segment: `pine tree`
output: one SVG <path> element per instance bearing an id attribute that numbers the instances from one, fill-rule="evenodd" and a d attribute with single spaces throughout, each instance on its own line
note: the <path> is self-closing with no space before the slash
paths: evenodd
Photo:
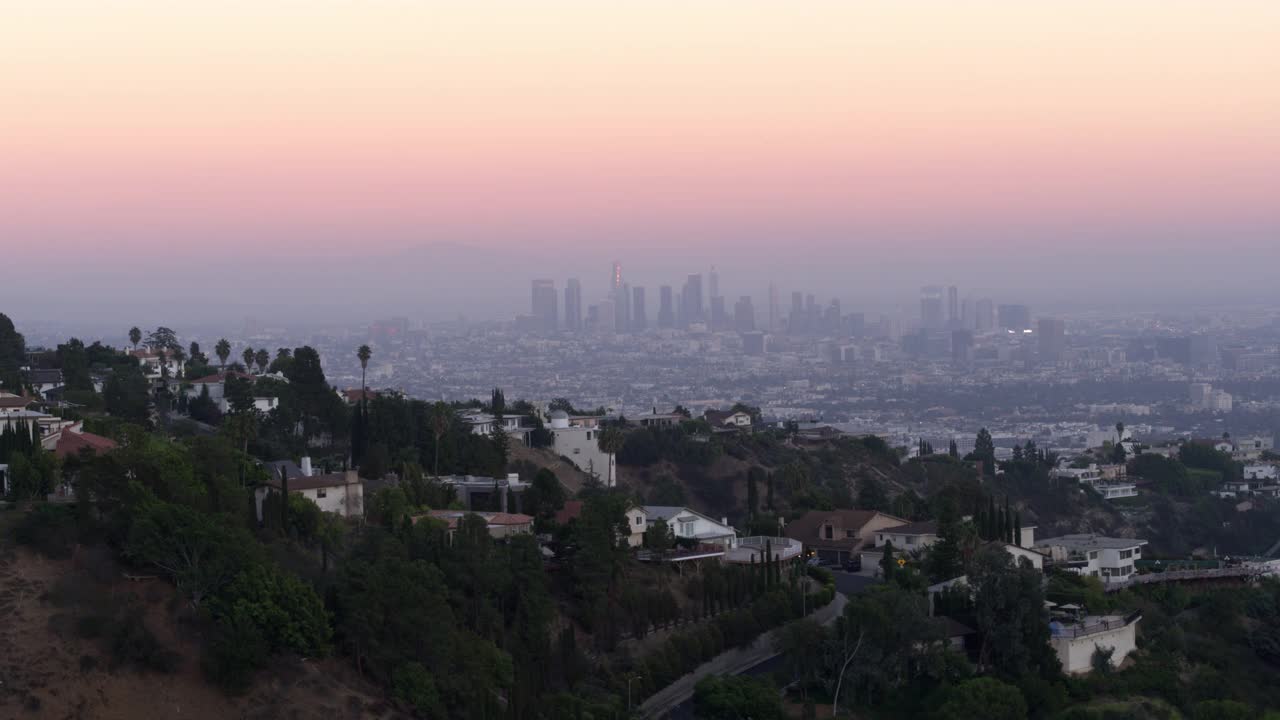
<path id="1" fill-rule="evenodd" d="M 949 443 L 949 448 L 948 453 L 951 457 L 955 458 L 959 458 L 958 446 L 956 441 L 953 438 Z"/>
<path id="2" fill-rule="evenodd" d="M 772 473 L 769 473 L 766 477 L 766 507 L 772 512 L 776 512 L 774 494 L 774 478 Z"/>
<path id="3" fill-rule="evenodd" d="M 1011 543 L 1016 545 L 1021 546 L 1022 530 L 1022 526 L 1020 512 L 1016 512 L 1014 522 L 1014 534 Z"/>
<path id="4" fill-rule="evenodd" d="M 886 543 L 883 550 L 883 554 L 880 565 L 885 582 L 889 582 L 893 578 L 894 574 L 897 569 L 897 564 L 893 554 L 894 549 L 891 541 Z"/>
<path id="5" fill-rule="evenodd" d="M 749 516 L 753 520 L 757 513 L 758 507 L 757 468 L 752 467 L 747 474 L 747 505 Z"/>

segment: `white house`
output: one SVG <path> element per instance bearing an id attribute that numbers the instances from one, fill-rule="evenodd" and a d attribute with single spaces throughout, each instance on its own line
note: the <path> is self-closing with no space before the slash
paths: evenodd
<path id="1" fill-rule="evenodd" d="M 181 378 L 182 365 L 174 358 L 172 353 L 166 353 L 162 363 L 160 353 L 147 349 L 129 351 L 129 355 L 135 358 L 141 367 L 145 376 L 153 382 L 160 380 L 165 375 L 164 371 L 167 367 L 168 377 L 172 379 Z"/>
<path id="2" fill-rule="evenodd" d="M 1063 670 L 1069 674 L 1084 674 L 1092 671 L 1094 654 L 1099 649 L 1112 650 L 1111 665 L 1117 666 L 1136 649 L 1136 627 L 1141 618 L 1140 612 L 1127 616 L 1112 615 L 1106 616 L 1087 616 L 1076 622 L 1050 622 L 1051 643 L 1061 663 Z"/>
<path id="3" fill-rule="evenodd" d="M 602 430 L 596 427 L 570 427 L 568 415 L 564 411 L 556 410 L 550 414 L 550 428 L 553 438 L 553 449 L 555 453 L 566 458 L 582 471 L 598 476 L 605 487 L 613 487 L 616 483 L 616 460 L 613 454 L 602 451 L 599 446 L 599 437 Z"/>
<path id="4" fill-rule="evenodd" d="M 1035 570 L 1043 570 L 1044 564 L 1046 557 L 1044 553 L 1024 547 L 1007 543 L 1002 544 L 1005 549 L 1014 559 L 1015 564 L 1019 564 L 1024 558 Z"/>
<path id="5" fill-rule="evenodd" d="M 1266 464 L 1250 464 L 1243 467 L 1243 477 L 1248 480 L 1263 481 L 1269 481 L 1274 482 L 1280 479 L 1280 472 L 1276 465 Z"/>
<path id="6" fill-rule="evenodd" d="M 225 414 L 231 411 L 230 403 L 226 396 L 226 382 L 229 378 L 236 377 L 254 383 L 257 378 L 248 374 L 230 371 L 207 376 L 191 381 L 186 392 L 188 397 L 193 399 L 201 396 L 205 388 L 221 413 Z M 275 410 L 279 404 L 278 398 L 270 396 L 258 396 L 254 395 L 253 402 L 255 409 L 265 414 Z"/>
<path id="7" fill-rule="evenodd" d="M 1113 538 L 1091 534 L 1072 534 L 1036 541 L 1033 548 L 1046 553 L 1054 563 L 1060 564 L 1078 574 L 1100 578 L 1104 583 L 1123 582 L 1134 573 L 1134 561 L 1141 558 L 1141 549 L 1148 541 L 1137 539 Z"/>
<path id="8" fill-rule="evenodd" d="M 732 429 L 741 429 L 750 428 L 752 424 L 752 418 L 749 413 L 738 410 L 721 411 L 709 409 L 705 411 L 703 417 L 713 428 Z"/>
<path id="9" fill-rule="evenodd" d="M 313 501 L 322 511 L 329 512 L 348 518 L 363 517 L 363 484 L 355 470 L 316 475 L 310 474 L 310 458 L 305 458 L 302 466 L 303 476 L 288 478 L 288 491 Z M 281 492 L 281 479 L 274 473 L 266 485 L 255 489 L 255 501 L 258 520 L 263 521 L 263 504 L 268 494 Z"/>
<path id="10" fill-rule="evenodd" d="M 1084 484 L 1092 484 L 1101 480 L 1103 476 L 1101 471 L 1097 464 L 1090 463 L 1086 468 L 1077 468 L 1065 467 L 1055 468 L 1050 471 L 1050 477 L 1056 479 L 1072 480 Z"/>
<path id="11" fill-rule="evenodd" d="M 1110 482 L 1095 484 L 1094 488 L 1104 499 L 1111 500 L 1119 498 L 1134 497 L 1138 495 L 1137 487 L 1135 483 L 1121 482 Z"/>
<path id="12" fill-rule="evenodd" d="M 469 427 L 471 434 L 491 436 L 500 428 L 514 439 L 527 444 L 529 429 L 524 428 L 524 415 L 504 415 L 500 418 L 496 416 L 476 410 L 468 410 L 458 414 L 458 419 Z"/>
<path id="13" fill-rule="evenodd" d="M 1232 453 L 1234 460 L 1256 460 L 1264 453 L 1274 451 L 1274 438 L 1267 436 L 1253 436 L 1236 439 L 1234 451 Z"/>
<path id="14" fill-rule="evenodd" d="M 664 520 L 677 539 L 695 540 L 703 544 L 720 545 L 727 549 L 736 547 L 736 530 L 723 519 L 719 521 L 684 507 L 672 506 L 643 506 L 647 523 L 651 525 L 658 520 Z"/>
<path id="15" fill-rule="evenodd" d="M 887 543 L 891 543 L 896 550 L 907 552 L 926 547 L 938 541 L 936 521 L 924 521 L 889 527 L 877 530 L 874 543 L 875 547 L 882 547 Z"/>

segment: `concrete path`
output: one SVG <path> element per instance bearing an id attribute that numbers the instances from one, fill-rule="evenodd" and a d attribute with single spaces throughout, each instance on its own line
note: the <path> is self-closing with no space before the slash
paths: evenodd
<path id="1" fill-rule="evenodd" d="M 638 707 L 642 716 L 653 718 L 660 718 L 691 698 L 697 682 L 710 675 L 733 675 L 738 674 L 777 655 L 773 645 L 776 629 L 763 634 L 750 644 L 729 650 L 711 659 L 648 698 Z M 831 624 L 841 615 L 848 600 L 845 594 L 837 592 L 832 602 L 807 616 L 823 624 Z"/>

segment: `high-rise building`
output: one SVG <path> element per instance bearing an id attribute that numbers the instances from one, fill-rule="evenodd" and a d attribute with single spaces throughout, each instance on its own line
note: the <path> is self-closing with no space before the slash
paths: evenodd
<path id="1" fill-rule="evenodd" d="M 566 283 L 564 294 L 565 311 L 564 316 L 564 324 L 567 329 L 573 332 L 578 332 L 582 330 L 582 306 L 580 281 L 576 278 L 570 278 Z"/>
<path id="2" fill-rule="evenodd" d="M 716 331 L 724 329 L 728 324 L 728 319 L 723 296 L 716 295 L 710 298 L 710 329 Z"/>
<path id="3" fill-rule="evenodd" d="M 612 291 L 618 290 L 622 284 L 622 268 L 621 263 L 615 260 L 612 265 L 612 271 L 610 283 L 610 287 Z"/>
<path id="4" fill-rule="evenodd" d="M 675 327 L 675 317 L 673 303 L 673 288 L 669 285 L 662 285 L 660 288 L 660 303 L 657 321 L 657 327 L 664 329 L 669 329 Z"/>
<path id="5" fill-rule="evenodd" d="M 945 326 L 943 299 L 943 288 L 939 286 L 926 286 L 921 289 L 921 326 L 928 329 L 938 329 Z"/>
<path id="6" fill-rule="evenodd" d="M 975 301 L 975 315 L 973 325 L 975 330 L 982 332 L 989 332 L 995 328 L 995 311 L 993 302 L 988 298 L 983 298 Z"/>
<path id="7" fill-rule="evenodd" d="M 1037 329 L 1039 354 L 1042 361 L 1055 362 L 1061 360 L 1065 351 L 1065 322 L 1059 318 L 1043 317 L 1038 319 Z"/>
<path id="8" fill-rule="evenodd" d="M 553 331 L 557 329 L 558 303 L 558 297 L 553 280 L 547 279 L 534 279 L 532 283 L 531 312 L 538 328 L 543 331 Z"/>
<path id="9" fill-rule="evenodd" d="M 708 277 L 708 285 L 709 297 L 714 298 L 720 296 L 719 283 L 719 276 L 714 264 L 710 270 Z"/>
<path id="10" fill-rule="evenodd" d="M 634 286 L 632 290 L 631 325 L 631 329 L 636 332 L 644 331 L 648 326 L 645 298 L 645 288 L 642 286 Z"/>
<path id="11" fill-rule="evenodd" d="M 767 330 L 770 332 L 776 332 L 779 328 L 779 323 L 781 319 L 780 312 L 778 292 L 775 284 L 770 283 L 768 290 L 768 323 Z"/>
<path id="12" fill-rule="evenodd" d="M 1003 304 L 998 306 L 997 313 L 999 327 L 1016 332 L 1023 332 L 1032 328 L 1030 309 L 1026 305 L 1016 304 Z"/>
<path id="13" fill-rule="evenodd" d="M 805 330 L 804 325 L 804 316 L 803 293 L 794 290 L 791 295 L 791 306 L 788 318 L 787 331 L 792 334 L 799 334 Z"/>
<path id="14" fill-rule="evenodd" d="M 624 282 L 614 293 L 615 323 L 615 330 L 620 333 L 624 333 L 630 331 L 631 311 L 631 290 L 629 284 Z"/>
<path id="15" fill-rule="evenodd" d="M 952 362 L 957 365 L 966 365 L 971 363 L 973 359 L 973 332 L 963 329 L 952 330 L 951 337 L 951 350 Z"/>
<path id="16" fill-rule="evenodd" d="M 689 274 L 683 288 L 681 300 L 681 325 L 687 326 L 704 320 L 704 306 L 702 280 L 702 274 Z"/>
<path id="17" fill-rule="evenodd" d="M 734 307 L 734 328 L 739 332 L 749 332 L 755 330 L 755 313 L 750 296 L 744 295 L 739 298 Z"/>
<path id="18" fill-rule="evenodd" d="M 948 288 L 948 322 L 951 327 L 956 328 L 961 327 L 960 303 L 959 302 L 958 289 L 955 285 Z"/>
<path id="19" fill-rule="evenodd" d="M 767 338 L 766 334 L 760 331 L 749 331 L 741 334 L 744 354 L 751 356 L 757 356 L 764 355 L 767 351 Z"/>

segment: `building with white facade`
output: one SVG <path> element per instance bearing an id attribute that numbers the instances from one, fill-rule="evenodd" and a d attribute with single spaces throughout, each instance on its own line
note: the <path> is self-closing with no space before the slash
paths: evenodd
<path id="1" fill-rule="evenodd" d="M 607 487 L 613 487 L 616 483 L 616 459 L 614 455 L 603 451 L 599 446 L 599 437 L 602 430 L 597 427 L 574 427 L 570 425 L 567 413 L 557 410 L 550 414 L 550 431 L 553 437 L 552 449 L 557 454 L 566 458 L 582 471 L 595 476 Z"/>
<path id="2" fill-rule="evenodd" d="M 1087 616 L 1075 622 L 1054 621 L 1050 623 L 1050 642 L 1060 660 L 1063 670 L 1069 674 L 1084 674 L 1092 671 L 1094 654 L 1099 648 L 1113 651 L 1110 661 L 1113 666 L 1119 666 L 1136 648 L 1136 627 L 1141 618 L 1140 612 L 1126 616 L 1113 615 L 1103 616 Z"/>
<path id="3" fill-rule="evenodd" d="M 1106 482 L 1093 485 L 1095 491 L 1101 495 L 1103 499 L 1110 500 L 1121 498 L 1134 497 L 1138 495 L 1136 484 L 1128 482 Z"/>
<path id="4" fill-rule="evenodd" d="M 1033 547 L 1047 554 L 1053 563 L 1077 574 L 1100 578 L 1104 583 L 1123 582 L 1133 574 L 1135 561 L 1141 558 L 1141 549 L 1148 541 L 1138 539 L 1114 538 L 1090 534 L 1073 534 L 1037 540 Z"/>
<path id="5" fill-rule="evenodd" d="M 876 531 L 874 544 L 878 549 L 883 547 L 890 542 L 898 552 L 908 552 L 927 547 L 939 541 L 936 521 L 924 521 L 884 528 Z"/>
<path id="6" fill-rule="evenodd" d="M 719 545 L 727 549 L 736 547 L 736 530 L 728 524 L 726 518 L 718 521 L 688 508 L 676 506 L 643 506 L 646 522 L 650 525 L 659 520 L 665 521 L 676 539 L 694 540 L 701 544 Z"/>
<path id="7" fill-rule="evenodd" d="M 302 466 L 303 476 L 290 477 L 288 481 L 288 493 L 299 495 L 313 501 L 322 511 L 329 512 L 348 518 L 363 517 L 363 484 L 355 470 L 317 475 L 311 473 L 310 459 L 305 457 Z M 268 495 L 281 492 L 281 480 L 278 474 L 273 474 L 266 484 L 255 489 L 255 503 L 259 522 L 263 521 L 263 504 Z"/>

